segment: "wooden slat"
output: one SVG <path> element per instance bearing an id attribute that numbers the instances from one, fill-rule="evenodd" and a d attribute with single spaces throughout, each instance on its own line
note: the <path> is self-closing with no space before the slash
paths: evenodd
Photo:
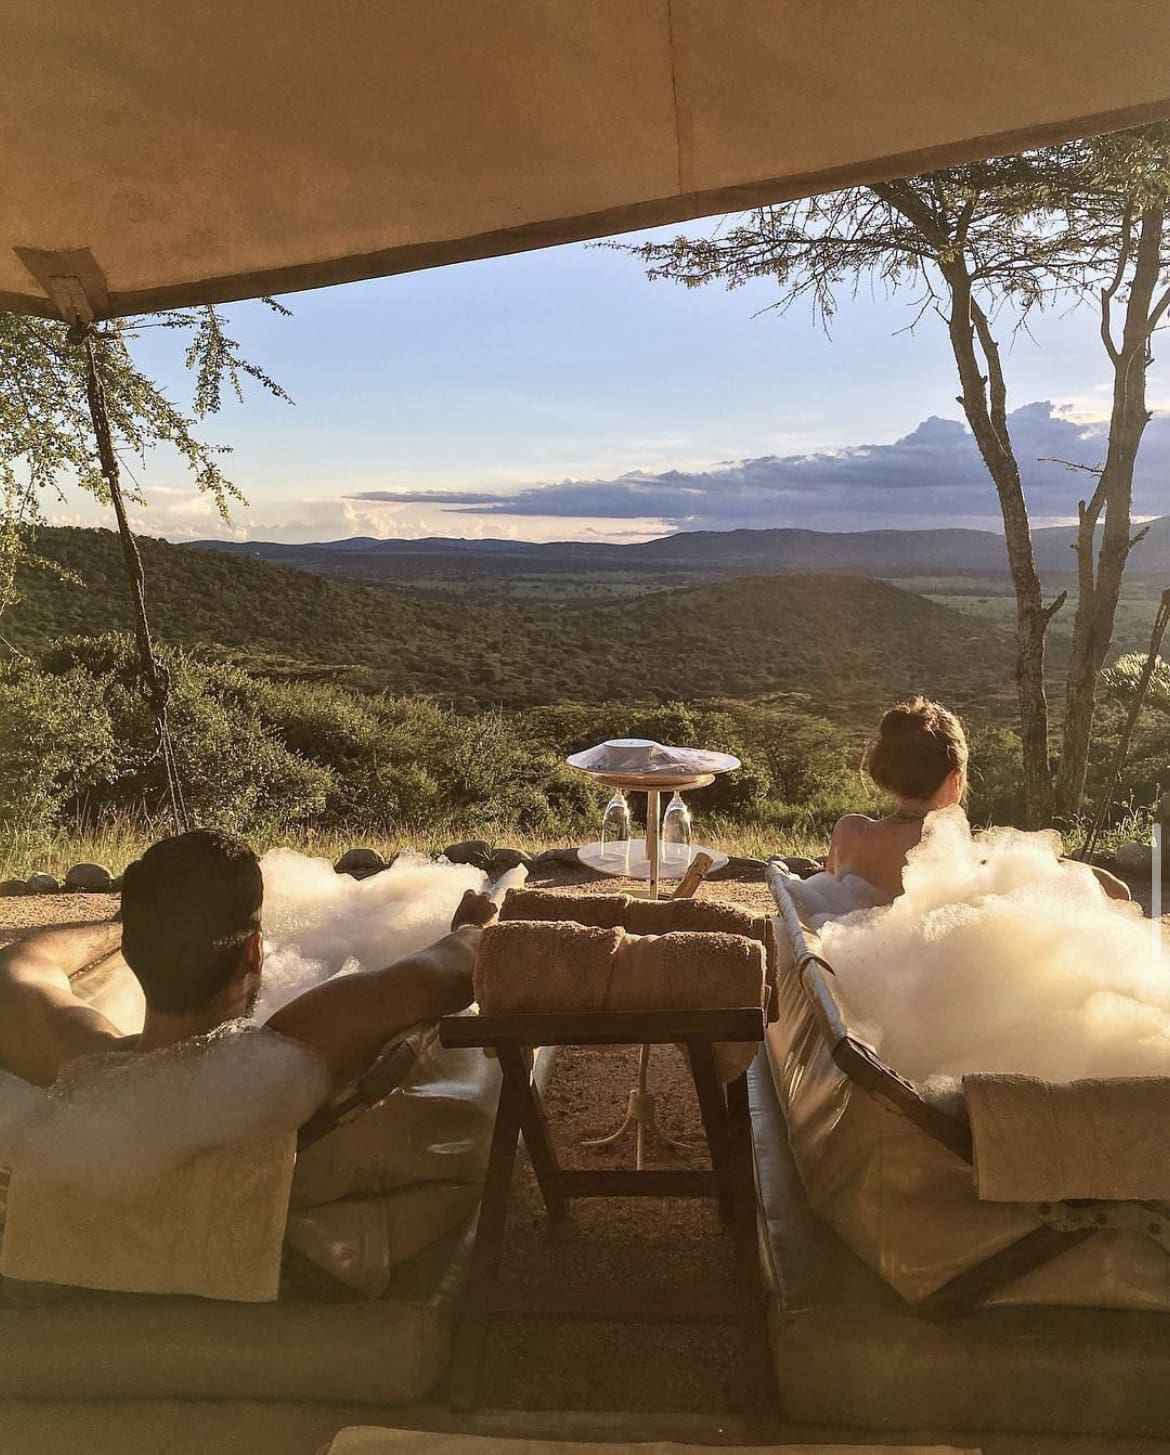
<path id="1" fill-rule="evenodd" d="M 525 1051 L 514 1042 L 499 1045 L 498 1053 L 504 1074 L 516 1091 L 521 1134 L 549 1216 L 553 1221 L 561 1221 L 567 1214 L 563 1176 L 553 1147 L 539 1090 L 532 1082 L 530 1060 Z"/>
<path id="2" fill-rule="evenodd" d="M 718 1078 L 713 1045 L 707 1042 L 691 1042 L 687 1048 L 696 1095 L 709 1149 L 713 1169 L 718 1182 L 718 1195 L 720 1215 L 725 1223 L 731 1220 L 733 1213 L 733 1200 L 730 1176 L 727 1137 L 727 1107 Z"/>
<path id="3" fill-rule="evenodd" d="M 1096 1229 L 1088 1228 L 1067 1232 L 1043 1225 L 978 1264 L 963 1271 L 915 1306 L 915 1312 L 925 1316 L 944 1319 L 972 1309 L 986 1297 L 1040 1267 L 1095 1234 Z"/>
<path id="4" fill-rule="evenodd" d="M 657 1044 L 694 1040 L 748 1042 L 762 1040 L 764 1025 L 761 1008 L 735 1008 L 684 1010 L 674 1009 L 631 1012 L 552 1012 L 446 1017 L 440 1024 L 440 1039 L 446 1047 L 478 1047 L 512 1042 L 525 1046 L 640 1043 Z"/>
<path id="5" fill-rule="evenodd" d="M 500 1256 L 503 1246 L 510 1191 L 518 1147 L 520 1116 L 518 1097 L 506 1074 L 501 1086 L 469 1274 L 460 1321 L 454 1341 L 449 1388 L 450 1403 L 454 1409 L 472 1409 L 477 1401 L 481 1358 Z"/>

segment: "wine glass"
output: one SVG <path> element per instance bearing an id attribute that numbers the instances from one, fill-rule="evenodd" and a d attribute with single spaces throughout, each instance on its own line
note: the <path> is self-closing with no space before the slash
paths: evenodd
<path id="1" fill-rule="evenodd" d="M 601 859 L 610 867 L 620 867 L 628 872 L 631 829 L 631 814 L 624 792 L 617 789 L 604 810 L 601 832 Z"/>
<path id="2" fill-rule="evenodd" d="M 682 872 L 689 866 L 691 858 L 692 822 L 690 813 L 679 792 L 675 791 L 664 814 L 661 832 L 661 860 L 663 867 Z"/>

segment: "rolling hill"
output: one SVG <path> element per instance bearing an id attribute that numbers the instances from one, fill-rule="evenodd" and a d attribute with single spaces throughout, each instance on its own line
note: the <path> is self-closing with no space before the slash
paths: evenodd
<path id="1" fill-rule="evenodd" d="M 598 605 L 485 607 L 295 570 L 257 559 L 248 553 L 186 549 L 146 537 L 140 541 L 153 626 L 161 642 L 353 666 L 360 683 L 401 693 L 425 693 L 462 707 L 523 707 L 559 702 L 640 701 L 720 697 L 751 698 L 779 692 L 805 693 L 818 704 L 869 705 L 912 690 L 933 691 L 961 705 L 1010 697 L 1013 649 L 1006 634 L 925 598 L 864 577 L 796 573 L 728 579 Z M 118 540 L 110 531 L 57 528 L 38 532 L 36 551 L 78 577 L 80 585 L 25 570 L 18 579 L 22 599 L 4 615 L 4 634 L 16 647 L 33 651 L 55 636 L 128 629 L 130 622 Z"/>

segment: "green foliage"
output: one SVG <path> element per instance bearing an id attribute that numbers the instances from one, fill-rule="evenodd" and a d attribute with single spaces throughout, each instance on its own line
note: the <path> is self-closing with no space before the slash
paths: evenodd
<path id="1" fill-rule="evenodd" d="M 92 336 L 113 433 L 119 449 L 141 459 L 159 445 L 175 451 L 192 474 L 199 490 L 210 495 L 225 519 L 232 501 L 244 498 L 220 468 L 227 446 L 207 444 L 198 431 L 198 423 L 221 408 L 224 382 L 242 399 L 242 379 L 250 378 L 281 399 L 288 396 L 263 370 L 241 357 L 238 343 L 225 333 L 223 312 L 209 306 L 190 310 L 167 310 L 146 320 L 117 320 L 97 327 Z M 0 311 L 0 611 L 11 601 L 16 563 L 37 564 L 36 554 L 29 549 L 28 531 L 43 519 L 42 501 L 50 494 L 63 498 L 63 489 L 72 482 L 107 503 L 108 489 L 100 471 L 87 398 L 84 351 L 61 322 Z M 135 362 L 132 345 L 144 328 L 160 328 L 190 334 L 185 357 L 195 377 L 191 412 L 179 408 Z M 142 502 L 131 480 L 123 487 L 128 495 Z M 268 305 L 282 314 L 289 311 L 268 298 Z"/>
<path id="2" fill-rule="evenodd" d="M 605 792 L 563 763 L 568 753 L 619 733 L 701 744 L 735 753 L 744 766 L 691 797 L 700 819 L 799 825 L 802 832 L 827 827 L 827 809 L 857 789 L 856 778 L 844 769 L 854 745 L 827 722 L 785 706 L 724 702 L 630 707 L 565 705 L 523 713 L 456 714 L 428 700 L 380 693 L 362 695 L 334 684 L 254 676 L 239 664 L 202 660 L 178 648 L 161 654 L 170 682 L 170 723 L 182 784 L 193 818 L 261 837 L 310 825 L 317 832 L 351 831 L 382 836 L 458 836 L 499 831 L 536 836 L 588 837 L 595 831 Z M 37 661 L 14 659 L 0 667 L 0 767 L 4 784 L 0 823 L 9 833 L 32 826 L 71 825 L 90 830 L 113 820 L 162 821 L 167 786 L 147 704 L 139 690 L 131 638 L 109 634 L 53 642 Z"/>
<path id="3" fill-rule="evenodd" d="M 101 680 L 81 668 L 68 668 L 52 676 L 20 658 L 0 664 L 0 822 L 13 829 L 59 821 L 67 803 L 84 801 L 91 792 L 100 792 L 116 777 L 119 753 L 110 716 L 106 713 Z"/>
<path id="4" fill-rule="evenodd" d="M 1102 691 L 1107 697 L 1128 707 L 1136 695 L 1147 659 L 1145 654 L 1131 653 L 1120 657 L 1102 672 L 1100 682 Z M 1145 694 L 1144 707 L 1170 715 L 1170 663 L 1158 657 L 1155 662 Z"/>
<path id="5" fill-rule="evenodd" d="M 155 740 L 152 714 L 138 687 L 136 655 L 130 638 L 109 636 L 61 641 L 48 651 L 37 668 L 24 663 L 4 669 L 25 682 L 24 692 L 5 696 L 0 708 L 4 736 L 31 735 L 62 743 L 43 778 L 39 814 L 49 822 L 99 822 L 110 815 L 130 811 L 149 822 L 162 817 L 167 800 L 166 774 Z M 265 727 L 247 697 L 247 677 L 237 668 L 197 662 L 180 650 L 164 650 L 161 658 L 170 680 L 170 723 L 180 777 L 189 807 L 197 821 L 253 833 L 274 824 L 296 823 L 321 812 L 330 780 L 328 772 L 291 752 Z M 71 731 L 44 705 L 57 703 L 70 713 L 75 700 L 84 704 Z"/>
<path id="6" fill-rule="evenodd" d="M 1004 726 L 984 725 L 969 733 L 970 756 L 968 812 L 973 822 L 980 824 L 1022 825 L 1026 819 L 1023 789 L 1022 746 L 1018 733 Z"/>

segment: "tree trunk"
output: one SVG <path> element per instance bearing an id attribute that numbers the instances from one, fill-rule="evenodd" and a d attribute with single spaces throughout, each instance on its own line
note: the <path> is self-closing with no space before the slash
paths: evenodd
<path id="1" fill-rule="evenodd" d="M 1138 451 L 1150 414 L 1145 403 L 1153 295 L 1160 272 L 1164 211 L 1154 207 L 1142 215 L 1120 346 L 1115 348 L 1110 341 L 1108 312 L 1116 287 L 1102 294 L 1103 335 L 1115 369 L 1107 458 L 1092 500 L 1080 502 L 1077 556 L 1079 590 L 1067 675 L 1062 749 L 1055 804 L 1062 817 L 1074 818 L 1081 806 L 1092 736 L 1097 682 L 1112 640 L 1118 599 L 1133 540 L 1131 514 L 1133 475 Z M 1104 511 L 1099 550 L 1095 533 Z"/>
<path id="2" fill-rule="evenodd" d="M 1049 715 L 1045 679 L 1046 628 L 1064 597 L 1049 607 L 1044 606 L 1020 475 L 1007 427 L 1006 389 L 997 347 L 987 320 L 972 295 L 970 278 L 961 260 L 941 266 L 952 299 L 948 326 L 963 393 L 958 396 L 982 457 L 995 484 L 1000 503 L 1009 564 L 1017 605 L 1016 683 L 1021 725 L 1026 826 L 1034 829 L 1051 823 L 1054 805 L 1053 784 L 1049 756 Z M 988 375 L 981 371 L 977 349 L 982 349 Z"/>

